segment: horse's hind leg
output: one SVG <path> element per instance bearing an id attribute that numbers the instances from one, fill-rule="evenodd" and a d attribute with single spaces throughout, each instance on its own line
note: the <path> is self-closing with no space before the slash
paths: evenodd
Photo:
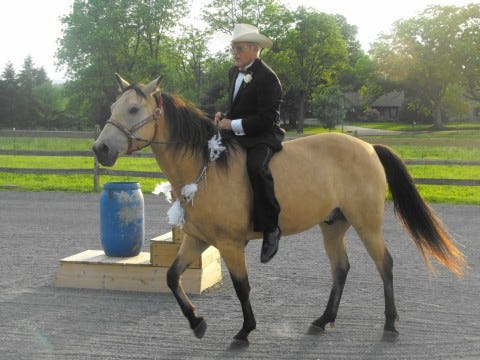
<path id="1" fill-rule="evenodd" d="M 183 313 L 187 318 L 191 328 L 194 332 L 195 336 L 199 338 L 203 337 L 206 330 L 206 323 L 203 317 L 197 317 L 194 311 L 194 307 L 185 293 L 180 282 L 180 277 L 187 267 L 196 259 L 197 259 L 208 246 L 207 244 L 199 240 L 188 235 L 185 235 L 183 241 L 176 258 L 167 273 L 167 284 L 172 291 Z"/>
<path id="2" fill-rule="evenodd" d="M 241 329 L 234 337 L 234 342 L 232 343 L 232 347 L 241 346 L 248 346 L 248 336 L 256 327 L 256 322 L 251 305 L 249 297 L 250 291 L 250 286 L 248 278 L 245 255 L 245 245 L 236 243 L 228 244 L 228 243 L 219 248 L 219 250 L 224 261 L 230 273 L 233 284 L 238 298 L 240 302 L 244 319 L 243 325 Z"/>
<path id="3" fill-rule="evenodd" d="M 394 299 L 393 284 L 393 260 L 386 246 L 381 231 L 380 226 L 376 231 L 359 231 L 359 234 L 369 254 L 372 258 L 382 279 L 384 287 L 385 307 L 385 321 L 384 330 L 394 333 L 398 333 L 395 327 L 395 322 L 398 318 L 397 312 Z"/>
<path id="4" fill-rule="evenodd" d="M 335 221 L 332 225 L 320 224 L 323 236 L 325 249 L 330 261 L 333 280 L 332 286 L 327 306 L 322 316 L 313 322 L 309 331 L 314 334 L 320 330 L 324 330 L 327 324 L 334 324 L 338 311 L 340 301 L 350 266 L 345 248 L 344 237 L 345 233 L 351 224 L 343 219 Z"/>

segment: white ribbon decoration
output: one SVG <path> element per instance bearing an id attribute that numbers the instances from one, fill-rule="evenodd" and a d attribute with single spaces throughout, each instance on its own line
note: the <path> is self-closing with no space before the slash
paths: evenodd
<path id="1" fill-rule="evenodd" d="M 183 229 L 185 222 L 185 210 L 181 201 L 177 199 L 168 211 L 167 214 L 169 220 L 169 224 Z M 208 147 L 210 151 L 209 162 L 213 162 L 219 158 L 222 153 L 227 149 L 221 142 L 221 137 L 220 133 L 216 133 L 208 142 Z M 188 184 L 182 187 L 181 194 L 186 204 L 191 202 L 193 207 L 193 200 L 198 189 L 198 183 L 203 176 L 206 169 L 207 164 L 195 183 Z M 157 185 L 152 193 L 157 196 L 163 193 L 167 201 L 171 204 L 173 199 L 172 194 L 172 188 L 170 182 L 164 182 Z"/>

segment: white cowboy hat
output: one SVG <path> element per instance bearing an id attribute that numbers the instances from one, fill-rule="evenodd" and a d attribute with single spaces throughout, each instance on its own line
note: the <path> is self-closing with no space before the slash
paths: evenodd
<path id="1" fill-rule="evenodd" d="M 254 26 L 247 24 L 236 24 L 234 28 L 231 41 L 232 43 L 239 42 L 247 42 L 258 43 L 261 48 L 272 48 L 273 44 L 272 40 L 265 36 L 259 33 L 258 28 Z"/>

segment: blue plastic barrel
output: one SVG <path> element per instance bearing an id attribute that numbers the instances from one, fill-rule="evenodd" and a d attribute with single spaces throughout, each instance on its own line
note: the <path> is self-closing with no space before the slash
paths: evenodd
<path id="1" fill-rule="evenodd" d="M 104 184 L 102 192 L 100 196 L 100 223 L 101 241 L 104 251 L 107 256 L 118 257 L 129 257 L 139 255 L 144 241 L 145 226 L 144 221 L 144 200 L 139 182 L 112 182 Z"/>

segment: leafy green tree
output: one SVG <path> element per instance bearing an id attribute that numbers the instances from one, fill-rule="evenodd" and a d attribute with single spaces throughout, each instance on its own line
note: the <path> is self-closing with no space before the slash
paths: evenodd
<path id="1" fill-rule="evenodd" d="M 467 115 L 470 107 L 468 102 L 464 95 L 465 91 L 464 87 L 460 84 L 450 84 L 447 88 L 444 96 L 442 100 L 442 109 L 446 112 L 446 116 L 450 119 L 454 119 L 458 120 L 462 118 Z"/>
<path id="2" fill-rule="evenodd" d="M 66 109 L 68 102 L 67 98 L 64 95 L 63 85 L 54 85 L 50 82 L 44 82 L 44 83 L 34 88 L 33 91 L 37 104 L 37 114 L 38 122 L 43 128 L 50 129 L 70 129 L 77 128 L 77 126 L 69 121 L 72 117 L 66 113 Z"/>
<path id="3" fill-rule="evenodd" d="M 2 73 L 1 78 L 4 81 L 12 86 L 16 86 L 18 85 L 17 76 L 15 69 L 12 63 L 9 60 L 6 65 Z"/>
<path id="4" fill-rule="evenodd" d="M 19 128 L 37 128 L 41 126 L 38 115 L 38 101 L 34 94 L 34 89 L 49 81 L 43 68 L 35 68 L 33 60 L 31 56 L 27 56 L 25 59 L 18 76 L 18 80 L 20 96 L 17 100 L 19 105 L 17 110 L 20 117 L 20 121 Z"/>
<path id="5" fill-rule="evenodd" d="M 211 0 L 204 6 L 203 13 L 203 19 L 209 26 L 213 32 L 220 32 L 226 34 L 231 34 L 236 23 L 248 23 L 259 28 L 263 34 L 275 39 L 284 34 L 287 27 L 293 20 L 291 14 L 284 5 L 277 0 Z"/>
<path id="6" fill-rule="evenodd" d="M 457 45 L 456 51 L 464 55 L 464 60 L 461 68 L 463 75 L 463 82 L 466 88 L 466 97 L 477 102 L 480 107 L 480 5 L 472 3 L 464 8 L 462 12 L 464 17 L 468 18 L 467 24 L 469 26 L 460 33 L 460 41 Z"/>
<path id="7" fill-rule="evenodd" d="M 220 52 L 207 59 L 205 64 L 206 70 L 203 80 L 205 83 L 205 90 L 200 100 L 201 108 L 208 114 L 212 116 L 218 111 L 226 111 L 228 104 L 228 81 L 227 77 L 228 71 L 232 64 L 231 56 L 223 52 Z"/>
<path id="8" fill-rule="evenodd" d="M 411 93 L 418 93 L 415 102 L 408 105 L 412 108 L 418 108 L 433 116 L 436 128 L 442 127 L 443 100 L 449 86 L 460 83 L 470 83 L 474 89 L 480 78 L 480 73 L 470 72 L 466 67 L 478 69 L 478 60 L 480 56 L 480 46 L 475 46 L 478 42 L 478 37 L 472 36 L 479 34 L 480 5 L 472 4 L 466 7 L 446 6 L 431 6 L 418 16 L 407 20 L 402 20 L 395 23 L 392 33 L 382 36 L 374 45 L 371 52 L 382 74 L 390 79 L 398 82 L 407 92 L 408 97 L 412 98 Z"/>
<path id="9" fill-rule="evenodd" d="M 209 54 L 207 44 L 210 39 L 208 32 L 190 27 L 183 31 L 183 36 L 176 40 L 180 67 L 177 71 L 182 78 L 181 80 L 183 83 L 181 88 L 190 90 L 188 94 L 182 94 L 198 104 L 207 84 L 205 82 L 206 64 Z"/>
<path id="10" fill-rule="evenodd" d="M 43 128 L 41 116 L 39 114 L 40 109 L 37 89 L 51 86 L 51 82 L 48 78 L 44 69 L 35 67 L 34 62 L 31 56 L 27 56 L 24 61 L 19 73 L 17 74 L 11 62 L 7 64 L 1 76 L 0 89 L 0 127 L 30 128 Z"/>
<path id="11" fill-rule="evenodd" d="M 8 61 L 1 75 L 0 86 L 0 128 L 9 128 L 18 127 L 19 119 L 20 119 L 18 110 L 20 98 L 21 100 L 18 84 L 17 74 L 12 63 Z"/>
<path id="12" fill-rule="evenodd" d="M 312 102 L 312 114 L 322 123 L 324 127 L 331 130 L 335 128 L 337 124 L 343 123 L 346 117 L 347 108 L 346 103 L 342 89 L 337 84 L 324 89 L 320 92 L 313 95 Z"/>
<path id="13" fill-rule="evenodd" d="M 70 105 L 70 109 L 78 114 L 87 122 L 93 119 L 97 124 L 105 121 L 109 114 L 109 106 L 116 96 L 116 88 L 113 72 L 119 72 L 127 78 L 149 80 L 165 72 L 166 65 L 173 60 L 171 54 L 174 48 L 169 32 L 178 22 L 187 10 L 187 0 L 74 0 L 71 13 L 62 18 L 63 34 L 57 54 L 58 64 L 67 68 L 67 74 L 75 84 L 70 84 L 65 88 L 74 102 Z M 173 73 L 166 73 L 167 77 Z"/>
<path id="14" fill-rule="evenodd" d="M 344 16 L 339 14 L 334 15 L 336 20 L 346 44 L 348 55 L 348 64 L 353 67 L 358 61 L 365 58 L 365 54 L 361 47 L 360 43 L 357 38 L 358 31 L 357 26 L 349 24 Z"/>
<path id="15" fill-rule="evenodd" d="M 269 60 L 283 81 L 286 93 L 295 97 L 293 101 L 298 104 L 297 123 L 297 132 L 302 133 L 306 106 L 312 94 L 321 90 L 324 86 L 332 84 L 336 79 L 336 74 L 346 66 L 348 60 L 347 45 L 335 16 L 317 12 L 311 9 L 299 8 L 295 14 L 295 27 L 289 30 L 283 38 L 278 41 L 278 50 L 266 53 Z"/>

